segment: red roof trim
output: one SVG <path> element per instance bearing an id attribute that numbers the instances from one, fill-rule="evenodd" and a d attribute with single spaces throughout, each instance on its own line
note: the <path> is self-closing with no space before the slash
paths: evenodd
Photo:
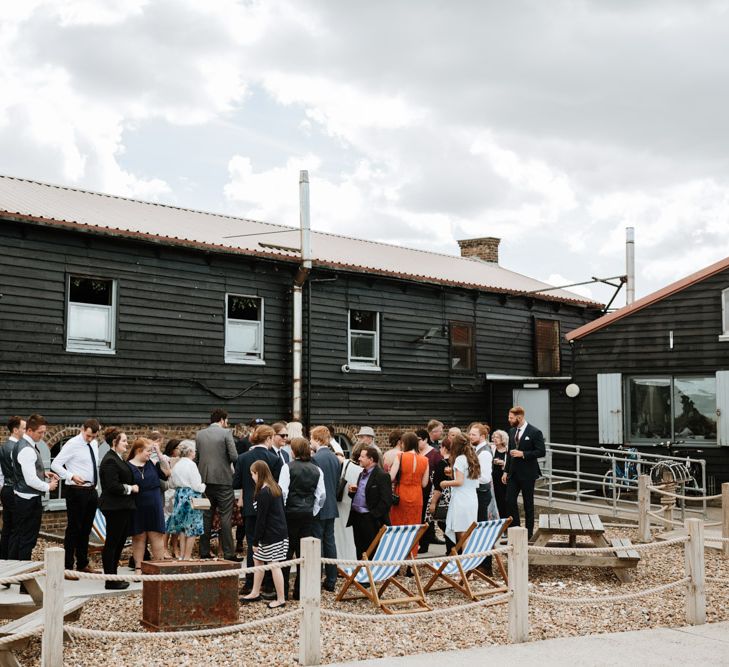
<path id="1" fill-rule="evenodd" d="M 699 271 L 654 292 L 638 300 L 633 303 L 578 328 L 566 334 L 565 338 L 570 342 L 584 337 L 613 323 L 664 299 L 729 268 L 729 256 Z"/>

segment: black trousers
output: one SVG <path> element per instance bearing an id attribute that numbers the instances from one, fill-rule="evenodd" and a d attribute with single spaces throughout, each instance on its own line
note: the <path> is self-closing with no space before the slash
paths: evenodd
<path id="1" fill-rule="evenodd" d="M 361 559 L 363 554 L 369 547 L 376 536 L 382 524 L 369 513 L 360 513 L 352 511 L 350 516 L 352 523 L 353 535 L 355 544 L 357 559 Z"/>
<path id="2" fill-rule="evenodd" d="M 232 485 L 214 484 L 207 484 L 205 493 L 211 504 L 211 509 L 203 512 L 204 530 L 199 545 L 200 556 L 204 558 L 210 557 L 210 540 L 213 512 L 217 506 L 220 514 L 220 528 L 219 539 L 223 549 L 224 558 L 229 559 L 235 558 L 235 548 L 232 531 L 232 520 L 233 504 L 235 499 Z"/>
<path id="3" fill-rule="evenodd" d="M 477 491 L 478 510 L 477 508 L 477 521 L 479 522 L 488 520 L 488 508 L 491 501 L 491 493 L 490 486 L 484 484 L 483 489 L 480 485 Z"/>
<path id="4" fill-rule="evenodd" d="M 521 491 L 524 508 L 525 520 L 525 526 L 528 532 L 528 537 L 531 538 L 533 534 L 534 520 L 534 495 L 535 479 L 523 480 L 512 476 L 508 478 L 507 487 L 507 506 L 509 514 L 512 518 L 511 527 L 517 527 L 521 526 L 520 517 L 517 499 Z"/>
<path id="5" fill-rule="evenodd" d="M 105 574 L 116 574 L 121 554 L 128 536 L 133 512 L 129 510 L 101 510 L 106 520 L 106 540 L 102 552 L 102 556 L 103 570 Z"/>
<path id="6" fill-rule="evenodd" d="M 22 498 L 16 495 L 15 499 L 14 530 L 10 537 L 9 558 L 20 560 L 31 560 L 32 552 L 36 544 L 40 530 L 42 514 L 42 503 L 40 495 L 29 499 Z"/>
<path id="7" fill-rule="evenodd" d="M 506 499 L 506 485 L 501 482 L 501 477 L 504 471 L 500 468 L 494 467 L 493 480 L 493 488 L 500 518 L 504 518 L 509 515 L 508 507 Z"/>
<path id="8" fill-rule="evenodd" d="M 65 560 L 65 569 L 70 570 L 74 569 L 74 561 L 79 571 L 89 565 L 88 548 L 89 538 L 98 504 L 98 497 L 95 487 L 78 487 L 66 486 L 67 525 L 64 538 Z"/>
<path id="9" fill-rule="evenodd" d="M 313 536 L 313 514 L 304 512 L 286 512 L 289 544 L 287 559 L 292 559 L 298 557 L 301 553 L 301 539 Z M 301 568 L 297 566 L 297 574 L 294 582 L 293 593 L 293 599 L 299 599 L 300 572 Z M 284 589 L 288 598 L 290 568 L 287 567 L 282 569 L 284 580 Z"/>
<path id="10" fill-rule="evenodd" d="M 0 559 L 9 559 L 10 538 L 14 525 L 15 495 L 12 486 L 3 486 L 0 496 L 2 503 L 2 519 L 3 523 L 0 535 Z"/>

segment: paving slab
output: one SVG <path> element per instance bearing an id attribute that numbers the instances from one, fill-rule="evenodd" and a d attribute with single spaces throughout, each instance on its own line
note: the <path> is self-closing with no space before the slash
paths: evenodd
<path id="1" fill-rule="evenodd" d="M 336 664 L 328 667 L 385 667 L 426 667 L 431 665 L 439 667 L 460 667 L 464 665 L 497 664 L 548 667 L 562 667 L 566 664 L 586 665 L 600 667 L 627 663 L 654 666 L 674 664 L 729 666 L 729 621 L 701 626 L 671 629 L 665 628 L 528 642 L 524 644 L 489 646 L 456 651 L 430 653 L 401 657 L 391 657 Z"/>

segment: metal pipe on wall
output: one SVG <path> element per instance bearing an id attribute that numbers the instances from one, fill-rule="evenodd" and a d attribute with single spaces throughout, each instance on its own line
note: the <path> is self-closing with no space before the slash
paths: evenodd
<path id="1" fill-rule="evenodd" d="M 634 227 L 626 227 L 626 274 L 627 278 L 626 283 L 626 305 L 633 304 L 635 297 L 635 258 Z"/>
<path id="2" fill-rule="evenodd" d="M 292 376 L 292 421 L 301 421 L 302 413 L 302 358 L 303 336 L 303 287 L 312 268 L 310 233 L 310 215 L 309 178 L 307 170 L 301 170 L 299 184 L 301 245 L 301 263 L 294 279 L 293 290 L 293 321 L 292 344 L 293 369 Z"/>

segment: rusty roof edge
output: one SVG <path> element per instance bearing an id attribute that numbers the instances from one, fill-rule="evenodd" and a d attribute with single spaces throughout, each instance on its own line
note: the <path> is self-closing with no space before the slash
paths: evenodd
<path id="1" fill-rule="evenodd" d="M 60 227 L 76 231 L 86 231 L 109 237 L 121 237 L 146 242 L 207 251 L 214 251 L 227 254 L 257 257 L 294 263 L 299 261 L 299 257 L 288 254 L 274 253 L 248 248 L 243 248 L 148 233 L 58 219 L 33 216 L 4 210 L 0 210 L 3 217 L 12 221 L 29 223 L 56 228 Z M 330 262 L 314 257 L 315 266 L 322 268 L 332 268 L 379 275 L 428 284 L 449 286 L 514 296 L 525 296 L 543 301 L 563 303 L 579 307 L 594 308 L 602 308 L 602 304 L 588 300 L 574 299 L 552 295 L 542 294 L 474 283 L 462 283 L 457 281 L 413 274 L 403 273 L 359 265 Z M 522 275 L 501 267 L 506 272 Z"/>
<path id="2" fill-rule="evenodd" d="M 581 338 L 645 308 L 729 268 L 729 257 L 727 257 L 651 293 L 632 303 L 565 334 L 565 339 L 570 342 Z"/>

